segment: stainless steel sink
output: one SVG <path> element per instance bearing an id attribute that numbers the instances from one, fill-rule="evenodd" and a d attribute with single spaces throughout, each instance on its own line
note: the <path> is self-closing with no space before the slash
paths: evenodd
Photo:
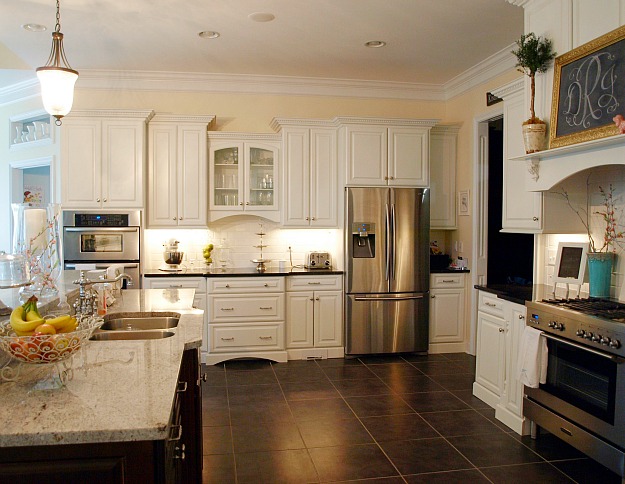
<path id="1" fill-rule="evenodd" d="M 101 330 L 129 331 L 154 330 L 162 330 L 171 329 L 177 327 L 179 320 L 179 316 L 134 316 L 132 317 L 122 317 L 105 320 L 104 324 L 101 326 Z"/>
<path id="2" fill-rule="evenodd" d="M 134 331 L 105 331 L 94 333 L 89 340 L 98 341 L 121 340 L 139 340 L 162 339 L 174 336 L 175 333 L 171 331 L 151 330 L 138 330 Z"/>

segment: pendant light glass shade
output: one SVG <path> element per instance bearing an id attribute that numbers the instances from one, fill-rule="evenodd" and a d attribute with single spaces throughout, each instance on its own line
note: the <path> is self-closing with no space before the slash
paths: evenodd
<path id="1" fill-rule="evenodd" d="M 63 35 L 60 31 L 60 10 L 59 0 L 57 0 L 57 4 L 56 23 L 55 30 L 52 34 L 53 43 L 49 58 L 45 66 L 37 68 L 36 71 L 40 82 L 42 99 L 45 110 L 57 119 L 56 124 L 61 125 L 61 118 L 70 112 L 73 102 L 74 86 L 78 76 L 78 72 L 71 68 L 65 57 L 63 46 Z"/>

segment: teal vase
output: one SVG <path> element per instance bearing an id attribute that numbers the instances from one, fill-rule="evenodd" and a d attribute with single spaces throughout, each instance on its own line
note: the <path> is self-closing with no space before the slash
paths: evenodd
<path id="1" fill-rule="evenodd" d="M 610 252 L 594 252 L 592 253 L 588 253 L 587 257 L 589 276 L 589 293 L 590 297 L 602 298 L 606 298 L 610 297 L 610 288 L 613 259 L 613 254 Z"/>

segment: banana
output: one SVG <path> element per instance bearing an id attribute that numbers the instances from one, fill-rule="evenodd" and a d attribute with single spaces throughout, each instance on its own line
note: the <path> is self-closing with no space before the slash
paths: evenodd
<path id="1" fill-rule="evenodd" d="M 24 310 L 25 318 L 26 321 L 33 321 L 38 320 L 42 318 L 38 311 L 37 305 L 37 301 L 38 301 L 37 297 L 33 295 L 26 302 L 23 306 Z"/>
<path id="2" fill-rule="evenodd" d="M 40 318 L 36 320 L 28 321 L 23 320 L 24 309 L 21 305 L 12 311 L 10 318 L 10 323 L 12 328 L 16 331 L 25 332 L 29 332 L 33 331 L 36 327 L 43 323 L 44 323 L 44 319 Z"/>
<path id="3" fill-rule="evenodd" d="M 56 330 L 63 327 L 68 325 L 70 322 L 71 317 L 68 315 L 62 315 L 55 318 L 45 320 L 45 323 L 52 325 Z"/>
<path id="4" fill-rule="evenodd" d="M 57 333 L 67 333 L 75 331 L 78 325 L 76 318 L 72 317 L 71 316 L 67 324 L 67 325 L 61 327 L 55 328 L 57 329 Z"/>
<path id="5" fill-rule="evenodd" d="M 25 331 L 27 332 L 16 330 L 14 328 L 14 332 L 15 332 L 17 336 L 30 336 L 34 335 L 34 331 Z"/>

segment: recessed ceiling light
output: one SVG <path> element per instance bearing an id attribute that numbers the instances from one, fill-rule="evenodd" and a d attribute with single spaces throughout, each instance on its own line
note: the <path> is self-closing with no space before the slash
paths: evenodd
<path id="1" fill-rule="evenodd" d="M 385 41 L 373 40 L 371 41 L 369 41 L 364 44 L 366 47 L 373 48 L 378 48 L 386 46 L 386 42 Z"/>
<path id="2" fill-rule="evenodd" d="M 220 37 L 220 36 L 219 32 L 213 31 L 203 31 L 198 33 L 198 36 L 202 38 L 209 39 L 214 39 Z"/>
<path id="3" fill-rule="evenodd" d="M 264 12 L 256 12 L 249 15 L 247 17 L 256 22 L 267 22 L 271 21 L 275 19 L 275 17 L 273 14 Z"/>
<path id="4" fill-rule="evenodd" d="M 24 30 L 32 32 L 42 32 L 47 30 L 47 27 L 44 25 L 33 23 L 26 23 L 28 24 L 24 24 L 21 26 Z"/>

